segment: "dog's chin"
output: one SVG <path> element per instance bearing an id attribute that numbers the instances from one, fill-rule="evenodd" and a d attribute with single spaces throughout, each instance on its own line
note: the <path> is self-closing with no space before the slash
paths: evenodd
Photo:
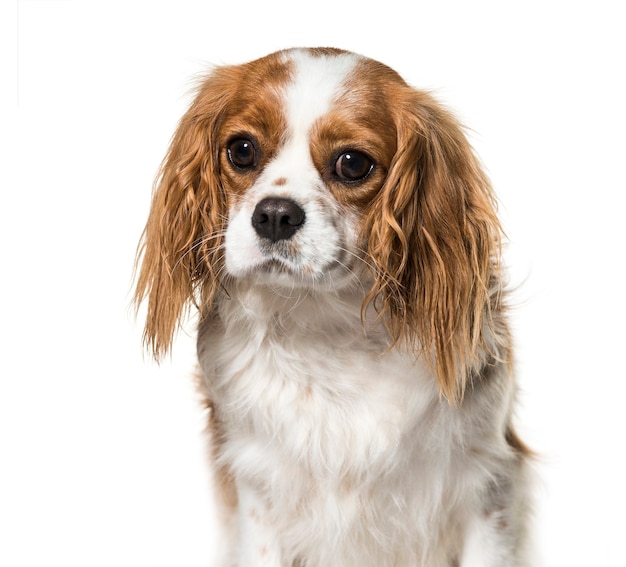
<path id="1" fill-rule="evenodd" d="M 341 290 L 355 281 L 356 275 L 353 271 L 337 261 L 321 267 L 315 267 L 287 261 L 279 258 L 272 257 L 229 274 L 232 279 L 239 282 L 245 282 L 251 285 L 270 288 L 275 290 L 300 292 L 306 290 L 321 292 L 331 292 Z"/>

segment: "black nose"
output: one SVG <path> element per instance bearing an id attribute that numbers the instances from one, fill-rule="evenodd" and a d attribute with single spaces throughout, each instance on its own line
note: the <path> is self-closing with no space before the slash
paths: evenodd
<path id="1" fill-rule="evenodd" d="M 273 242 L 289 239 L 303 225 L 305 218 L 304 210 L 296 203 L 290 199 L 274 197 L 270 197 L 262 200 L 257 204 L 252 216 L 252 224 L 255 230 L 260 237 L 269 239 Z"/>

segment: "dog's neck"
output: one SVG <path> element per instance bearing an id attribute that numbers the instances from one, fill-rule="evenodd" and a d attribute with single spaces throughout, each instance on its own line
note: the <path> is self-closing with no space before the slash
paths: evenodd
<path id="1" fill-rule="evenodd" d="M 319 291 L 313 289 L 272 285 L 268 286 L 240 282 L 228 288 L 228 295 L 222 295 L 217 301 L 217 316 L 226 328 L 238 328 L 247 327 L 258 330 L 265 329 L 269 332 L 282 331 L 287 336 L 293 333 L 313 335 L 320 333 L 360 335 L 374 333 L 380 342 L 380 325 L 376 323 L 377 316 L 372 308 L 362 314 L 362 305 L 366 292 L 361 285 L 346 286 L 336 291 Z"/>

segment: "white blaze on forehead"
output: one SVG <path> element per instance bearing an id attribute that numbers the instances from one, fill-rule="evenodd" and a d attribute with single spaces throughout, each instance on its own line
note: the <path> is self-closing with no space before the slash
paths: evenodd
<path id="1" fill-rule="evenodd" d="M 344 54 L 314 55 L 306 50 L 294 49 L 284 55 L 286 61 L 293 65 L 292 79 L 283 90 L 283 109 L 287 125 L 285 141 L 275 158 L 268 164 L 261 178 L 261 193 L 271 194 L 277 192 L 275 180 L 281 179 L 281 191 L 286 192 L 301 205 L 314 199 L 321 184 L 319 173 L 314 166 L 310 151 L 310 131 L 318 119 L 330 111 L 334 102 L 341 93 L 360 56 L 348 53 Z M 265 187 L 263 182 L 270 182 Z"/>
<path id="2" fill-rule="evenodd" d="M 286 115 L 290 136 L 297 138 L 308 135 L 310 129 L 317 119 L 330 111 L 333 102 L 341 92 L 343 85 L 359 59 L 358 55 L 350 53 L 332 55 L 313 55 L 305 50 L 294 50 L 288 54 L 288 58 L 295 64 L 294 80 L 286 88 L 284 96 Z"/>

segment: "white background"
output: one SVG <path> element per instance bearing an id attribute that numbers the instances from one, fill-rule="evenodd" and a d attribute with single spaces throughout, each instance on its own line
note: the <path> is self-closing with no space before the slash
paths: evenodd
<path id="1" fill-rule="evenodd" d="M 624 220 L 625 164 L 625 19 L 616 1 L 461 2 L 259 1 L 16 0 L 3 2 L 0 15 L 1 98 L 0 154 L 0 566 L 207 567 L 216 536 L 202 430 L 203 420 L 189 378 L 194 366 L 193 338 L 181 334 L 172 361 L 156 366 L 140 351 L 141 328 L 128 309 L 135 247 L 147 216 L 152 182 L 176 124 L 189 100 L 190 80 L 210 63 L 237 63 L 292 45 L 331 45 L 361 52 L 395 67 L 412 84 L 434 90 L 472 130 L 472 139 L 499 193 L 503 220 L 511 242 L 507 257 L 518 290 L 513 318 L 518 345 L 521 433 L 538 454 L 537 527 L 539 548 L 548 567 L 623 567 L 626 499 L 624 445 L 626 421 Z"/>

